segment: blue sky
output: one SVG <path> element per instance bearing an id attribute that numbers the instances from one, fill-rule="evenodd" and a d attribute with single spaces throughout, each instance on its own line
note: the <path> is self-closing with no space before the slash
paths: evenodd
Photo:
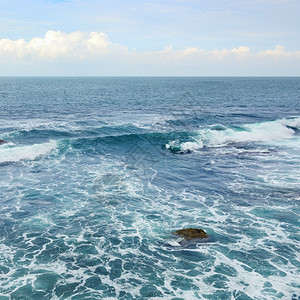
<path id="1" fill-rule="evenodd" d="M 76 73 L 76 75 L 88 75 L 88 68 L 92 65 L 97 66 L 97 71 L 90 72 L 90 75 L 265 75 L 299 75 L 300 28 L 299 14 L 300 10 L 300 0 L 294 0 L 159 0 L 148 1 L 68 0 L 64 1 L 56 0 L 0 0 L 0 75 L 45 75 L 45 66 L 50 66 L 49 75 Z M 110 44 L 104 50 L 103 42 L 92 47 L 82 45 L 86 43 L 90 44 L 88 35 L 95 31 Z M 60 38 L 58 44 L 69 49 L 59 54 L 44 50 L 55 46 L 56 38 Z M 51 47 L 46 46 L 50 43 L 44 40 L 47 32 L 57 32 L 65 35 L 51 35 Z M 80 31 L 83 35 L 75 37 L 77 43 L 71 42 L 68 35 Z M 38 47 L 29 42 L 35 38 L 41 39 Z M 149 52 L 156 65 L 146 63 Z M 249 51 L 232 51 L 245 46 Z M 221 51 L 213 61 L 214 50 Z M 24 40 L 24 43 L 15 44 L 19 40 Z M 195 51 L 183 52 L 187 49 L 193 49 Z M 125 74 L 130 65 L 131 70 Z M 211 64 L 206 62 L 212 58 Z M 169 52 L 163 55 L 162 51 Z M 282 50 L 276 52 L 276 48 Z M 225 53 L 224 49 L 230 51 Z M 161 64 L 163 68 L 158 69 Z"/>

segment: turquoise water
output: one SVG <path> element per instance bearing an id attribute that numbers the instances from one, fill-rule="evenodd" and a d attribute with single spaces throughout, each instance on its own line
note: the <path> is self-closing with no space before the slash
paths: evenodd
<path id="1" fill-rule="evenodd" d="M 103 78 L 0 78 L 0 138 L 8 142 L 0 147 L 0 179 L 1 185 L 0 228 L 0 299 L 243 299 L 300 299 L 300 237 L 299 233 L 300 167 L 300 78 Z M 196 227 L 204 229 L 210 237 L 207 242 L 186 242 L 171 233 L 177 229 Z"/>

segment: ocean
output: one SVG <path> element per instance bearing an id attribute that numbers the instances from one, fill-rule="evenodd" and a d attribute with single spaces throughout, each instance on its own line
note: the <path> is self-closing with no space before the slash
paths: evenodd
<path id="1" fill-rule="evenodd" d="M 8 142 L 0 146 L 0 181 L 1 185 L 0 226 L 0 299 L 215 299 L 279 299 L 300 300 L 300 294 L 300 99 L 300 78 L 254 77 L 82 77 L 0 77 L 0 138 Z M 172 233 L 178 229 L 201 228 L 209 235 L 208 239 L 187 241 Z"/>

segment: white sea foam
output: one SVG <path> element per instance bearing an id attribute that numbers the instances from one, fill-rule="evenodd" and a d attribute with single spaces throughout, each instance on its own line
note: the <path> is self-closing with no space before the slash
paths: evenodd
<path id="1" fill-rule="evenodd" d="M 35 273 L 13 279 L 13 271 L 7 275 L 1 287 L 7 290 L 13 285 L 20 287 L 27 281 L 36 289 L 37 271 L 44 269 L 60 276 L 55 286 L 74 283 L 100 298 L 113 299 L 117 298 L 120 292 L 125 290 L 134 298 L 142 298 L 141 286 L 149 284 L 143 268 L 150 273 L 156 274 L 162 284 L 155 286 L 163 295 L 164 299 L 182 298 L 187 299 L 203 299 L 203 294 L 212 295 L 220 290 L 217 284 L 222 284 L 233 298 L 243 298 L 238 294 L 239 290 L 256 299 L 276 298 L 276 293 L 282 292 L 286 298 L 294 291 L 288 286 L 296 283 L 293 275 L 296 271 L 296 267 L 291 265 L 287 266 L 279 262 L 270 262 L 276 269 L 281 270 L 287 274 L 284 278 L 277 274 L 276 270 L 268 277 L 261 274 L 261 270 L 256 270 L 257 264 L 251 262 L 251 250 L 262 249 L 269 252 L 273 250 L 268 245 L 270 239 L 279 244 L 289 242 L 288 233 L 279 226 L 284 224 L 277 220 L 266 220 L 261 216 L 252 215 L 252 206 L 248 209 L 239 206 L 233 207 L 230 213 L 222 210 L 223 197 L 214 195 L 207 198 L 194 192 L 165 190 L 145 181 L 142 170 L 137 171 L 126 167 L 119 161 L 101 157 L 101 168 L 89 167 L 89 174 L 97 178 L 95 190 L 96 195 L 91 202 L 87 201 L 72 199 L 72 211 L 76 206 L 77 212 L 70 219 L 67 214 L 61 213 L 62 219 L 72 227 L 72 222 L 82 224 L 82 230 L 76 231 L 70 235 L 61 232 L 53 238 L 44 235 L 52 241 L 41 246 L 34 254 L 27 268 Z M 171 233 L 177 228 L 185 228 L 189 226 L 203 226 L 204 229 L 209 228 L 212 237 L 216 236 L 216 242 L 190 248 L 179 243 Z M 79 268 L 73 269 L 62 259 L 42 264 L 38 258 L 48 251 L 57 241 L 69 246 L 68 250 L 60 254 L 62 258 L 75 260 L 74 265 L 78 264 Z M 97 253 L 85 255 L 93 261 L 103 259 L 94 266 L 79 265 L 82 254 L 78 248 L 82 245 L 90 245 L 92 243 Z M 102 283 L 115 291 L 116 296 L 109 298 L 105 293 L 87 285 L 89 278 L 97 275 Z M 253 219 L 249 226 L 262 235 L 254 238 L 250 235 L 244 234 L 241 227 L 239 231 L 235 231 L 246 220 Z M 117 259 L 121 260 L 121 276 L 112 280 L 111 275 L 114 271 L 111 265 Z M 249 252 L 249 262 L 230 256 L 230 251 Z M 82 202 L 89 205 L 94 205 L 95 211 L 89 215 L 90 222 L 86 222 L 83 213 L 87 206 L 82 206 Z M 40 214 L 29 222 L 46 223 L 44 219 L 52 216 Z M 131 257 L 141 259 L 140 266 L 134 265 L 133 269 L 125 269 L 124 265 L 136 261 Z M 218 235 L 221 239 L 227 236 L 235 237 L 235 242 L 222 244 L 222 241 L 218 241 Z M 106 205 L 105 199 L 118 198 L 118 206 Z M 102 207 L 110 222 L 98 220 L 96 214 L 102 215 Z M 110 275 L 95 273 L 98 266 L 104 267 Z M 112 245 L 109 238 L 113 235 L 121 241 L 119 245 Z M 30 236 L 30 230 L 24 242 L 31 244 L 37 238 Z M 272 284 L 273 292 L 265 291 L 265 282 Z M 79 296 L 82 292 L 77 287 L 71 296 Z M 228 272 L 220 273 L 221 266 L 227 267 Z M 58 228 L 51 222 L 44 226 Z M 157 173 L 148 171 L 150 179 Z M 158 215 L 156 219 L 146 218 L 150 215 Z M 132 280 L 141 281 L 139 285 L 132 283 Z M 101 230 L 105 231 L 102 236 L 97 236 Z M 186 282 L 187 290 L 180 281 Z M 194 257 L 199 257 L 199 261 L 193 261 Z M 25 257 L 20 260 L 25 265 Z M 52 295 L 55 300 L 55 288 Z M 11 270 L 16 270 L 15 264 Z M 68 202 L 67 209 L 71 209 Z M 131 201 L 126 200 L 131 196 Z M 155 285 L 155 281 L 150 282 Z"/>
<path id="2" fill-rule="evenodd" d="M 32 145 L 20 146 L 9 144 L 1 146 L 0 151 L 0 163 L 13 162 L 18 162 L 24 160 L 33 160 L 39 157 L 47 154 L 56 149 L 57 145 L 56 141 L 51 140 L 51 141 L 45 143 Z"/>
<path id="3" fill-rule="evenodd" d="M 178 143 L 178 141 L 170 141 L 166 146 L 166 148 L 179 148 L 182 152 L 193 151 L 206 147 L 222 147 L 232 143 L 259 142 L 276 142 L 291 139 L 295 137 L 295 132 L 294 128 L 300 129 L 300 117 L 299 118 L 275 120 L 275 121 L 247 124 L 237 127 L 233 127 L 231 128 L 219 125 L 214 125 L 199 130 L 196 134 L 197 134 L 193 141 Z"/>

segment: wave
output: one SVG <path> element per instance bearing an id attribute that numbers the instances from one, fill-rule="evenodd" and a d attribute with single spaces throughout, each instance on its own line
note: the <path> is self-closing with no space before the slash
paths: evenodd
<path id="1" fill-rule="evenodd" d="M 173 152 L 193 152 L 203 148 L 218 147 L 223 147 L 232 144 L 277 141 L 291 139 L 299 132 L 300 126 L 300 117 L 294 117 L 296 118 L 283 119 L 272 121 L 249 124 L 237 126 L 228 126 L 217 124 L 206 127 L 195 132 L 188 141 L 183 141 L 178 139 L 169 141 L 165 146 Z"/>
<path id="2" fill-rule="evenodd" d="M 27 139 L 32 137 L 37 138 L 44 138 L 48 136 L 53 136 L 56 138 L 75 138 L 79 137 L 100 135 L 105 136 L 126 133 L 145 132 L 154 130 L 158 132 L 161 130 L 165 130 L 170 127 L 169 121 L 172 120 L 172 116 L 165 116 L 148 114 L 140 116 L 126 115 L 118 119 L 117 117 L 105 118 L 105 120 L 96 119 L 86 120 L 55 121 L 34 119 L 30 121 L 22 120 L 5 120 L 4 124 L 0 124 L 0 132 L 2 137 L 7 139 L 12 138 L 25 138 Z"/>
<path id="3" fill-rule="evenodd" d="M 34 139 L 44 139 L 48 137 L 52 137 L 54 139 L 72 139 L 85 138 L 106 137 L 124 135 L 128 135 L 133 133 L 137 133 L 137 134 L 146 132 L 146 130 L 136 127 L 131 123 L 120 126 L 106 126 L 84 127 L 84 126 L 80 129 L 72 130 L 74 129 L 66 130 L 61 130 L 60 128 L 54 129 L 37 129 L 33 128 L 29 130 L 12 130 L 8 133 L 2 133 L 1 137 L 7 140 L 12 140 L 16 141 Z"/>
<path id="4" fill-rule="evenodd" d="M 24 131 L 17 132 L 22 136 L 10 136 L 14 142 L 17 138 L 20 143 L 25 140 L 43 139 L 47 136 L 49 136 L 58 141 L 62 148 L 65 143 L 70 144 L 72 148 L 85 150 L 90 149 L 96 149 L 100 151 L 105 147 L 110 151 L 114 151 L 113 149 L 126 153 L 134 147 L 135 151 L 139 149 L 151 152 L 164 151 L 165 147 L 172 152 L 179 153 L 193 152 L 205 148 L 225 147 L 231 145 L 260 142 L 271 142 L 275 146 L 283 141 L 289 140 L 292 148 L 298 139 L 292 139 L 299 135 L 300 129 L 300 117 L 296 117 L 271 121 L 233 126 L 217 124 L 207 126 L 195 131 L 148 132 L 130 125 L 121 126 L 116 128 L 108 126 L 92 128 L 86 128 L 76 132 L 63 132 L 55 130 L 39 130 L 33 129 L 28 132 Z M 16 162 L 22 160 L 33 160 L 40 156 L 45 155 L 57 147 L 57 143 L 54 140 L 46 143 L 22 146 L 11 144 L 7 144 L 0 147 L 0 163 L 11 162 Z"/>
<path id="5" fill-rule="evenodd" d="M 18 162 L 24 160 L 34 160 L 41 156 L 48 154 L 55 149 L 56 149 L 57 145 L 56 141 L 51 140 L 51 141 L 44 143 L 40 144 L 28 145 L 19 146 L 12 143 L 9 143 L 0 147 L 0 163 Z"/>

